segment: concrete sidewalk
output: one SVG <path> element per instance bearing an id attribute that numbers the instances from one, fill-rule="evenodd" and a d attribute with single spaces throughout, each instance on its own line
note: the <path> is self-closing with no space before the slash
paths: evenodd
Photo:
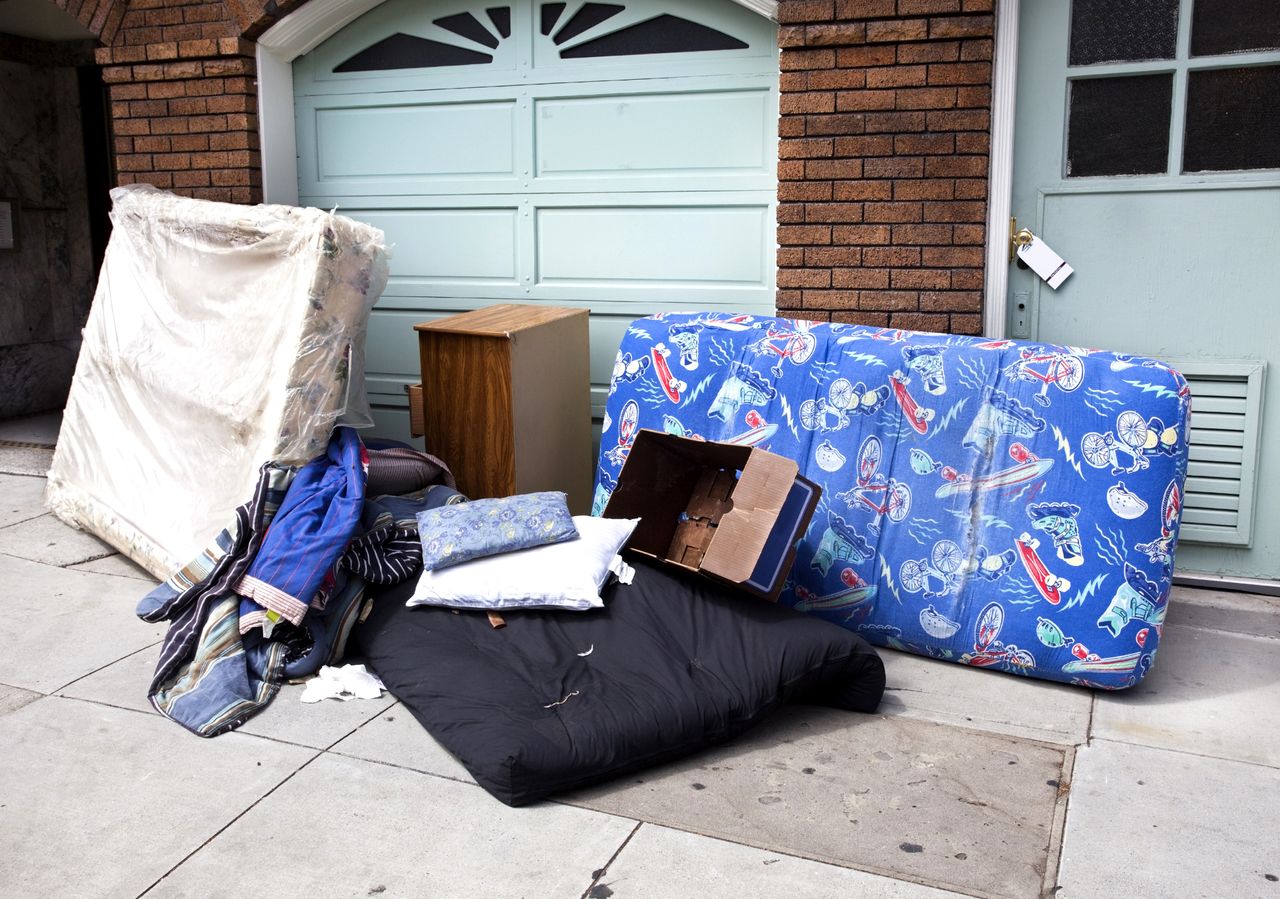
<path id="1" fill-rule="evenodd" d="M 662 768 L 524 809 L 507 809 L 480 789 L 389 694 L 379 701 L 299 703 L 301 687 L 287 686 L 268 710 L 235 733 L 203 741 L 151 711 L 144 695 L 164 628 L 139 621 L 132 609 L 154 581 L 97 540 L 63 525 L 43 509 L 42 492 L 57 417 L 0 423 L 0 568 L 7 580 L 0 607 L 0 897 L 184 896 L 413 897 L 920 897 L 958 895 L 1014 897 L 1280 897 L 1280 600 L 1257 596 L 1176 589 L 1156 668 L 1140 687 L 1123 694 L 1093 693 L 883 650 L 890 686 L 879 715 L 794 706 L 735 743 Z"/>

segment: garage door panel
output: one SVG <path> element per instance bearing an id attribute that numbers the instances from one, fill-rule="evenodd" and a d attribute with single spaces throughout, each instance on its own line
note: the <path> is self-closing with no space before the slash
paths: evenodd
<path id="1" fill-rule="evenodd" d="M 762 237 L 769 221 L 768 207 L 705 207 L 593 208 L 589 207 L 544 209 L 537 210 L 537 283 L 544 286 L 586 281 L 603 286 L 618 284 L 649 285 L 714 283 L 765 286 L 766 266 L 760 252 Z"/>
<path id="2" fill-rule="evenodd" d="M 417 308 L 424 297 L 432 297 L 442 304 L 448 304 L 453 312 L 471 311 L 485 304 L 481 301 L 497 303 L 527 302 L 530 298 L 530 292 L 516 285 L 493 282 L 456 280 L 450 281 L 405 277 L 398 277 L 395 272 L 393 259 L 392 274 L 378 304 L 387 308 Z"/>
<path id="3" fill-rule="evenodd" d="M 329 108 L 316 110 L 317 177 L 319 182 L 348 179 L 371 181 L 408 179 L 439 180 L 461 176 L 515 176 L 516 163 L 515 140 L 517 104 L 512 100 L 474 103 L 423 104 L 392 106 Z"/>
<path id="4" fill-rule="evenodd" d="M 398 311 L 391 314 L 378 309 L 370 320 L 370 357 L 368 361 L 368 389 L 373 402 L 394 405 L 403 404 L 405 395 L 404 386 L 420 382 L 417 336 L 413 329 L 414 324 L 435 319 L 452 312 L 436 310 Z M 594 310 L 589 325 L 590 356 L 589 367 L 593 415 L 598 417 L 602 415 L 617 348 L 627 328 L 639 315 L 598 315 Z M 487 300 L 478 305 L 488 305 Z"/>
<path id="5" fill-rule="evenodd" d="M 638 318 L 656 312 L 679 310 L 700 310 L 733 313 L 773 314 L 774 290 L 759 288 L 732 288 L 721 285 L 693 286 L 612 285 L 602 286 L 593 282 L 567 284 L 533 289 L 516 301 L 545 303 L 549 305 L 588 305 L 594 314 L 607 308 Z M 611 302 L 602 301 L 600 297 L 609 297 Z"/>
<path id="6" fill-rule="evenodd" d="M 440 317 L 439 312 L 375 309 L 370 317 L 366 353 L 366 366 L 368 389 L 371 394 L 402 395 L 404 383 L 418 383 L 419 358 L 417 336 L 413 328 L 414 324 Z"/>
<path id="7" fill-rule="evenodd" d="M 378 431 L 407 437 L 405 386 L 420 380 L 415 323 L 503 302 L 589 308 L 592 413 L 601 416 L 617 347 L 631 321 L 672 308 L 755 313 L 774 309 L 778 51 L 775 24 L 728 0 L 625 0 L 591 9 L 572 1 L 543 30 L 543 0 L 514 0 L 500 7 L 461 0 L 388 0 L 294 63 L 300 200 L 383 228 L 393 249 L 389 282 L 371 316 L 366 371 Z M 509 33 L 489 17 L 490 7 L 510 11 Z M 440 43 L 475 51 L 460 56 Z M 468 61 L 488 52 L 491 62 Z"/>
<path id="8" fill-rule="evenodd" d="M 300 193 L 322 204 L 327 199 L 388 197 L 393 204 L 406 195 L 530 194 L 547 196 L 582 191 L 772 190 L 775 184 L 774 163 L 777 111 L 773 76 L 748 78 L 669 78 L 571 85 L 577 96 L 563 96 L 566 86 L 522 85 L 520 89 L 426 90 L 303 98 L 298 103 Z"/>
<path id="9" fill-rule="evenodd" d="M 485 89 L 502 86 L 507 92 L 544 87 L 558 93 L 564 89 L 557 86 L 581 84 L 585 78 L 624 83 L 628 80 L 652 78 L 653 68 L 651 55 L 593 61 L 589 72 L 584 72 L 581 65 L 567 66 L 563 65 L 547 70 L 516 69 L 501 71 L 489 66 L 471 66 L 448 70 L 431 70 L 425 78 L 421 70 L 404 74 L 371 72 L 356 78 L 321 74 L 315 81 L 299 79 L 297 74 L 310 58 L 302 56 L 295 64 L 295 96 L 299 98 L 329 98 L 351 94 L 353 90 L 366 91 L 372 94 L 413 91 L 428 78 L 440 82 L 439 88 L 460 89 Z M 702 77 L 713 76 L 745 82 L 757 77 L 763 67 L 777 68 L 776 50 L 766 50 L 753 56 L 726 58 L 729 54 L 672 54 L 663 63 L 663 75 L 671 77 Z M 439 75 L 448 71 L 447 84 Z"/>
<path id="10" fill-rule="evenodd" d="M 377 210 L 364 209 L 344 210 L 344 214 L 382 229 L 392 250 L 391 273 L 393 281 L 409 279 L 419 282 L 448 281 L 482 281 L 488 283 L 504 283 L 513 288 L 517 287 L 518 259 L 518 210 L 514 208 L 465 208 L 461 209 Z"/>
<path id="11" fill-rule="evenodd" d="M 539 177 L 647 173 L 696 177 L 715 172 L 762 172 L 769 164 L 765 122 L 769 121 L 769 92 L 757 91 L 634 95 L 539 100 L 534 106 Z"/>
<path id="12" fill-rule="evenodd" d="M 430 321 L 455 312 L 451 309 L 428 308 L 432 300 L 423 300 L 423 308 L 405 309 L 375 309 L 370 319 L 368 340 L 367 373 L 368 390 L 376 402 L 399 404 L 404 394 L 404 385 L 420 382 L 417 335 L 413 328 L 414 324 Z M 645 312 L 626 312 L 618 314 L 597 314 L 594 309 L 590 322 L 590 376 L 593 387 L 593 403 L 598 398 L 602 403 L 611 374 L 616 351 L 628 326 Z M 478 301 L 477 306 L 489 305 L 493 298 Z M 602 405 L 594 414 L 601 414 Z"/>
<path id="13" fill-rule="evenodd" d="M 443 314 L 455 314 L 498 303 L 531 303 L 557 306 L 581 306 L 590 309 L 593 315 L 616 315 L 631 320 L 660 312 L 675 310 L 705 310 L 731 314 L 769 311 L 773 292 L 758 288 L 692 287 L 680 286 L 629 290 L 615 287 L 603 292 L 588 285 L 580 287 L 572 285 L 554 288 L 514 289 L 498 289 L 465 285 L 431 285 L 429 290 L 407 279 L 396 286 L 394 278 L 378 302 L 377 310 L 417 310 L 427 308 L 439 310 Z"/>

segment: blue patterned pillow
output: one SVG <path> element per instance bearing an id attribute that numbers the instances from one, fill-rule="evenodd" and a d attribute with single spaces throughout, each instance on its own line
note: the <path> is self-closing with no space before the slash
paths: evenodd
<path id="1" fill-rule="evenodd" d="M 566 495 L 562 492 L 543 492 L 496 499 L 484 499 L 422 511 L 417 516 L 424 570 L 433 570 L 492 555 L 575 539 L 579 535 L 566 505 Z"/>

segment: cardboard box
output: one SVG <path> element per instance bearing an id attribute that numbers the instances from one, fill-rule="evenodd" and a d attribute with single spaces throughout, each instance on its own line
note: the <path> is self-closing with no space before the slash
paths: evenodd
<path id="1" fill-rule="evenodd" d="M 604 512 L 605 516 L 642 519 L 627 544 L 627 549 L 668 564 L 705 575 L 775 602 L 794 560 L 797 541 L 807 527 L 822 491 L 819 486 L 799 475 L 797 462 L 754 447 L 689 439 L 649 430 L 639 431 Z"/>

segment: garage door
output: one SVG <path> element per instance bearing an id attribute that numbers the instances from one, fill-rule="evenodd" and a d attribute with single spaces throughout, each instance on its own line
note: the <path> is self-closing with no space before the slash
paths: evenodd
<path id="1" fill-rule="evenodd" d="M 777 100 L 776 28 L 772 22 L 728 0 L 549 3 L 518 0 L 505 5 L 389 0 L 358 19 L 294 63 L 300 203 L 338 210 L 384 229 L 393 245 L 392 277 L 371 321 L 367 379 L 381 435 L 407 436 L 406 384 L 419 380 L 414 323 L 500 301 L 590 307 L 594 411 L 599 417 L 618 341 L 632 319 L 663 310 L 698 309 L 772 312 L 774 299 Z"/>

